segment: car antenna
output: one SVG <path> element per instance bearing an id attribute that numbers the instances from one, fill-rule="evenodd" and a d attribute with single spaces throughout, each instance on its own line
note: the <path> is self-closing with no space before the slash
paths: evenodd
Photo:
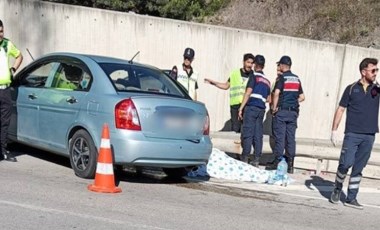
<path id="1" fill-rule="evenodd" d="M 28 53 L 34 62 L 34 59 L 30 52 L 28 48 L 26 48 L 26 49 Z"/>
<path id="2" fill-rule="evenodd" d="M 139 50 L 132 58 L 129 62 L 131 65 L 133 63 L 133 59 L 141 52 Z"/>

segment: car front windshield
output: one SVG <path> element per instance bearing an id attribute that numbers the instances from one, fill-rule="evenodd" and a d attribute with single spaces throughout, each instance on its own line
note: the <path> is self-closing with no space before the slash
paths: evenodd
<path id="1" fill-rule="evenodd" d="M 173 95 L 181 97 L 186 97 L 184 91 L 180 89 L 179 85 L 174 82 L 170 77 L 160 70 L 147 67 L 124 64 L 116 63 L 100 63 L 100 66 L 103 70 L 109 77 L 111 79 L 114 86 L 118 92 L 129 91 L 134 91 L 148 93 L 166 94 Z"/>

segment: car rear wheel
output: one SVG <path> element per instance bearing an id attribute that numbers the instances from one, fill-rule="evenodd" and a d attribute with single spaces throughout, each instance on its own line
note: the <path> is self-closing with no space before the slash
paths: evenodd
<path id="1" fill-rule="evenodd" d="M 163 168 L 164 173 L 169 177 L 175 179 L 179 179 L 187 175 L 187 174 L 190 170 L 190 168 Z"/>
<path id="2" fill-rule="evenodd" d="M 93 141 L 89 133 L 84 130 L 78 130 L 73 136 L 70 142 L 69 150 L 70 156 L 70 160 L 71 166 L 78 177 L 85 178 L 94 178 L 96 170 L 97 156 L 97 150 Z"/>

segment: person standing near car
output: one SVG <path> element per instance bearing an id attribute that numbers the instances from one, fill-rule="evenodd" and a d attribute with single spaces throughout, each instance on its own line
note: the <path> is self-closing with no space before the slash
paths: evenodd
<path id="1" fill-rule="evenodd" d="M 242 148 L 241 161 L 248 163 L 248 157 L 251 151 L 252 144 L 254 146 L 255 154 L 253 162 L 251 164 L 256 167 L 259 167 L 260 158 L 262 153 L 263 143 L 263 122 L 266 106 L 266 102 L 270 102 L 270 83 L 263 73 L 265 62 L 264 56 L 260 55 L 256 55 L 255 58 L 254 77 L 249 78 L 243 100 L 240 106 L 238 115 L 241 120 L 244 118 L 241 137 L 242 141 Z"/>
<path id="2" fill-rule="evenodd" d="M 337 130 L 342 117 L 347 108 L 346 124 L 345 127 L 345 133 L 335 180 L 335 186 L 330 199 L 331 203 L 339 203 L 344 181 L 350 168 L 352 167 L 351 173 L 348 185 L 348 192 L 344 203 L 346 206 L 358 209 L 363 209 L 363 205 L 359 204 L 356 198 L 359 191 L 359 187 L 362 176 L 362 172 L 370 157 L 375 138 L 375 134 L 379 132 L 378 123 L 379 113 L 380 87 L 376 82 L 376 77 L 379 70 L 377 66 L 378 60 L 374 58 L 364 58 L 359 65 L 361 79 L 346 87 L 334 116 L 331 137 L 332 144 L 337 145 Z"/>
<path id="3" fill-rule="evenodd" d="M 7 149 L 7 141 L 8 129 L 10 122 L 12 105 L 11 92 L 9 87 L 13 79 L 12 79 L 14 74 L 21 64 L 23 59 L 21 52 L 16 47 L 10 40 L 4 37 L 4 26 L 2 21 L 0 19 L 0 114 L 0 128 L 1 150 L 0 159 L 3 160 L 4 159 L 12 162 L 16 162 L 17 160 Z M 14 58 L 15 60 L 12 66 L 10 65 L 9 60 L 10 58 Z"/>
<path id="4" fill-rule="evenodd" d="M 194 59 L 195 53 L 195 51 L 191 48 L 186 48 L 183 55 L 184 59 L 183 63 L 179 65 L 172 68 L 171 73 L 174 73 L 176 70 L 176 79 L 187 91 L 189 95 L 193 100 L 197 100 L 198 78 L 198 73 L 193 69 L 192 65 L 191 65 Z"/>
<path id="5" fill-rule="evenodd" d="M 205 82 L 215 86 L 220 89 L 226 90 L 230 89 L 230 106 L 231 124 L 231 130 L 237 133 L 240 133 L 242 123 L 238 116 L 239 112 L 239 109 L 241 105 L 249 77 L 253 76 L 253 72 L 252 68 L 254 63 L 254 54 L 248 53 L 243 55 L 243 67 L 232 70 L 228 79 L 227 82 L 218 82 L 214 80 L 207 78 L 204 79 Z"/>
<path id="6" fill-rule="evenodd" d="M 273 133 L 275 140 L 275 147 L 274 149 L 275 157 L 273 164 L 274 169 L 280 161 L 284 154 L 285 149 L 288 154 L 286 158 L 288 165 L 288 173 L 293 173 L 293 167 L 296 148 L 295 134 L 297 127 L 297 122 L 299 111 L 299 103 L 305 100 L 305 98 L 299 77 L 291 72 L 291 68 L 292 62 L 290 56 L 282 56 L 278 63 L 282 75 L 278 77 L 275 85 L 273 97 L 273 102 L 271 110 L 273 115 Z"/>

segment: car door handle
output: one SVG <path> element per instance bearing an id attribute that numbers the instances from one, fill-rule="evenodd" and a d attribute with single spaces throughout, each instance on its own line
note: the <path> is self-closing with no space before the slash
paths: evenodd
<path id="1" fill-rule="evenodd" d="M 76 98 L 72 97 L 69 98 L 65 100 L 67 101 L 67 102 L 71 104 L 76 103 L 78 102 Z"/>
<path id="2" fill-rule="evenodd" d="M 33 94 L 29 94 L 28 97 L 28 98 L 33 100 L 38 98 L 37 97 L 33 92 Z"/>

